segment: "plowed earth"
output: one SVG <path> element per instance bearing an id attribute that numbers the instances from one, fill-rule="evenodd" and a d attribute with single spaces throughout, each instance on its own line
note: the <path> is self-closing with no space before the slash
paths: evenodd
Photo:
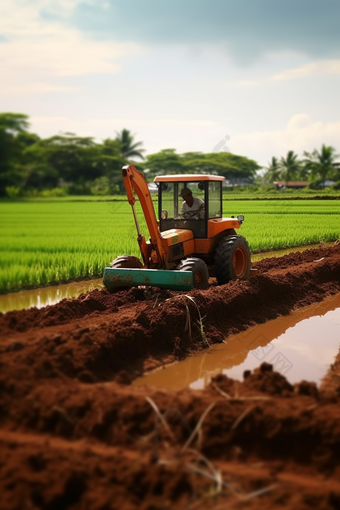
<path id="1" fill-rule="evenodd" d="M 320 387 L 305 381 L 293 386 L 268 364 L 263 364 L 240 383 L 221 375 L 215 378 L 206 390 L 161 391 L 148 387 L 135 387 L 130 384 L 134 377 L 148 370 L 185 357 L 242 330 L 340 292 L 340 244 L 333 247 L 309 250 L 255 263 L 256 274 L 247 281 L 236 281 L 220 287 L 212 280 L 209 290 L 186 293 L 151 289 L 133 289 L 112 294 L 97 290 L 40 310 L 34 309 L 0 315 L 0 509 L 58 509 L 131 510 L 232 508 L 269 509 L 340 509 L 340 356 L 336 360 Z M 204 334 L 198 319 L 203 318 Z"/>

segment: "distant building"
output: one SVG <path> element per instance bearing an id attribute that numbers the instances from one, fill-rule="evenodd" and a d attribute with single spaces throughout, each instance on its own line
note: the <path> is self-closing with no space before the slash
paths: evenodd
<path id="1" fill-rule="evenodd" d="M 228 187 L 245 186 L 249 186 L 254 185 L 254 181 L 252 179 L 246 178 L 237 178 L 230 180 L 226 179 L 226 180 L 222 182 L 222 186 Z"/>
<path id="2" fill-rule="evenodd" d="M 328 180 L 330 179 L 326 180 L 323 184 L 322 187 L 328 187 L 333 185 L 334 183 L 335 185 L 335 181 L 333 180 Z"/>

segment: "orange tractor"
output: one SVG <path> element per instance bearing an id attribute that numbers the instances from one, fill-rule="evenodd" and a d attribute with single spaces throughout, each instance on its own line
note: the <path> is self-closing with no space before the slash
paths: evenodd
<path id="1" fill-rule="evenodd" d="M 245 216 L 222 218 L 222 183 L 225 177 L 212 175 L 178 175 L 158 176 L 154 180 L 158 187 L 158 213 L 159 221 L 157 221 L 153 203 L 148 185 L 142 172 L 138 171 L 132 164 L 121 169 L 128 200 L 131 206 L 138 234 L 137 240 L 140 248 L 142 263 L 138 257 L 127 255 L 118 256 L 104 271 L 103 282 L 107 289 L 112 291 L 118 288 L 146 285 L 179 290 L 189 290 L 193 288 L 207 288 L 209 275 L 216 277 L 218 284 L 222 285 L 231 280 L 249 278 L 251 269 L 251 257 L 248 244 L 244 237 L 237 235 L 235 229 L 239 229 Z M 135 208 L 136 199 L 137 195 L 144 214 L 150 237 L 146 240 L 140 229 Z"/>

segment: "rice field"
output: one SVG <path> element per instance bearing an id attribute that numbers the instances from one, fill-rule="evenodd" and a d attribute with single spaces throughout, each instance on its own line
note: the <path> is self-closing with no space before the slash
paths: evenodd
<path id="1" fill-rule="evenodd" d="M 270 250 L 277 250 L 283 248 L 307 245 L 322 242 L 334 241 L 340 238 L 340 200 L 277 200 L 273 201 L 245 201 L 224 203 L 224 215 L 235 214 L 245 214 L 245 220 L 239 232 L 247 239 L 252 253 Z"/>
<path id="2" fill-rule="evenodd" d="M 101 277 L 104 268 L 117 256 L 123 254 L 139 255 L 135 226 L 129 204 L 125 201 L 109 201 L 70 202 L 62 201 L 34 202 L 0 203 L 0 293 L 79 279 Z M 236 201 L 224 202 L 224 216 L 245 214 L 245 221 L 239 232 L 247 239 L 252 252 L 277 249 L 340 239 L 340 200 L 272 200 Z M 148 232 L 138 204 L 137 213 L 140 220 L 140 228 L 148 239 Z"/>

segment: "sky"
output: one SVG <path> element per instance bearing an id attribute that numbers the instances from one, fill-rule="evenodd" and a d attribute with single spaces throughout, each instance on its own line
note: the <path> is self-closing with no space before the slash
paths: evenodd
<path id="1" fill-rule="evenodd" d="M 254 159 L 262 167 L 267 166 L 273 156 L 280 158 L 292 149 L 302 157 L 304 151 L 320 150 L 322 144 L 331 145 L 340 153 L 340 0 L 190 0 L 11 0 L 2 0 L 0 7 L 0 111 L 23 113 L 29 116 L 30 130 L 43 138 L 69 132 L 82 136 L 91 136 L 98 141 L 113 137 L 124 128 L 129 129 L 148 154 L 172 147 L 179 153 L 192 151 L 209 152 L 223 150 Z"/>

